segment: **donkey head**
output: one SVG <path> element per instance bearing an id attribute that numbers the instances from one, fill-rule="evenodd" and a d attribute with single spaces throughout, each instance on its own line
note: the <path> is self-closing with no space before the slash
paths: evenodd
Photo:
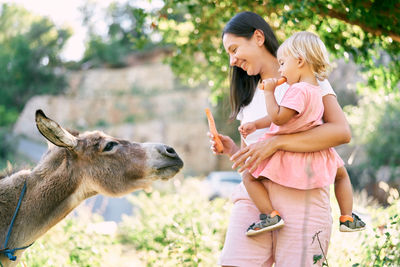
<path id="1" fill-rule="evenodd" d="M 136 143 L 114 138 L 98 131 L 72 134 L 47 117 L 40 109 L 36 113 L 36 124 L 40 132 L 52 145 L 37 166 L 32 170 L 24 170 L 0 180 L 0 245 L 4 244 L 5 248 L 19 248 L 27 246 L 33 242 L 63 218 L 85 199 L 98 193 L 111 196 L 119 196 L 148 186 L 156 179 L 170 179 L 183 167 L 183 163 L 173 148 L 162 144 Z M 11 229 L 9 225 L 9 219 L 17 209 L 13 206 L 17 201 L 23 183 L 28 186 L 18 213 L 9 242 L 5 241 L 8 236 L 7 229 Z M 15 266 L 17 261 L 13 262 L 0 253 L 0 265 L 7 267 Z M 19 250 L 15 252 L 19 259 L 23 250 Z"/>
<path id="2" fill-rule="evenodd" d="M 78 180 L 79 187 L 84 188 L 85 195 L 93 195 L 98 193 L 111 196 L 119 196 L 140 188 L 145 188 L 153 181 L 159 179 L 167 179 L 171 178 L 183 167 L 183 163 L 173 148 L 163 144 L 145 143 L 137 143 L 119 139 L 109 136 L 100 131 L 86 132 L 82 134 L 72 134 L 60 126 L 54 121 L 46 117 L 42 110 L 36 111 L 36 124 L 41 134 L 49 141 L 56 146 L 50 149 L 42 160 L 47 164 L 40 164 L 39 173 L 60 172 L 67 173 L 70 178 Z"/>

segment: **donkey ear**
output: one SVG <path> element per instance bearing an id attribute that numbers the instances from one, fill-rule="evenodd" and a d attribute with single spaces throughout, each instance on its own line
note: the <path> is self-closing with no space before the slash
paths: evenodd
<path id="1" fill-rule="evenodd" d="M 64 129 L 56 122 L 46 117 L 46 116 L 42 110 L 37 110 L 35 115 L 36 125 L 40 133 L 49 141 L 57 146 L 69 148 L 74 148 L 77 144 L 77 138 Z"/>

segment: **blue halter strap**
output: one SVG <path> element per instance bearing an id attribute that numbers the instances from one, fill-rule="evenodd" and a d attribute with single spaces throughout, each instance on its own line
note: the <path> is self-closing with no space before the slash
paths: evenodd
<path id="1" fill-rule="evenodd" d="M 26 249 L 26 248 L 30 247 L 33 243 L 27 246 L 22 247 L 18 248 L 11 249 L 7 248 L 7 244 L 11 234 L 14 222 L 18 212 L 23 198 L 26 191 L 26 180 L 23 187 L 23 188 L 21 192 L 17 206 L 10 224 L 6 238 L 3 249 L 0 249 L 0 254 L 3 254 L 9 258 L 9 260 L 14 261 L 18 258 L 15 256 L 14 255 L 15 251 L 20 250 Z M 1 267 L 3 266 L 0 261 L 0 265 Z"/>

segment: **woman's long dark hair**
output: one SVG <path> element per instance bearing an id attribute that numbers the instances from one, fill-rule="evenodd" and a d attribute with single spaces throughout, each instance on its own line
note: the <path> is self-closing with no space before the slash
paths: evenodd
<path id="1" fill-rule="evenodd" d="M 276 57 L 276 55 L 279 45 L 274 33 L 268 23 L 260 16 L 252 12 L 246 11 L 237 14 L 228 22 L 223 30 L 222 37 L 227 33 L 242 37 L 249 39 L 253 36 L 255 30 L 262 30 L 265 38 L 264 45 L 271 54 Z M 231 111 L 230 118 L 231 120 L 235 119 L 241 107 L 248 105 L 253 98 L 256 86 L 260 79 L 260 75 L 250 76 L 241 68 L 234 66 L 230 68 L 230 99 Z"/>

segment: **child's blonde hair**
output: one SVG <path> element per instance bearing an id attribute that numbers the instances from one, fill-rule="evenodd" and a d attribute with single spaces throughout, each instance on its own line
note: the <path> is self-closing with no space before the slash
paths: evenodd
<path id="1" fill-rule="evenodd" d="M 281 50 L 284 54 L 288 54 L 296 58 L 303 58 L 307 63 L 311 65 L 313 71 L 317 79 L 322 80 L 327 78 L 331 67 L 330 66 L 329 56 L 324 44 L 317 35 L 310 32 L 302 31 L 294 34 L 282 43 L 278 50 Z"/>

